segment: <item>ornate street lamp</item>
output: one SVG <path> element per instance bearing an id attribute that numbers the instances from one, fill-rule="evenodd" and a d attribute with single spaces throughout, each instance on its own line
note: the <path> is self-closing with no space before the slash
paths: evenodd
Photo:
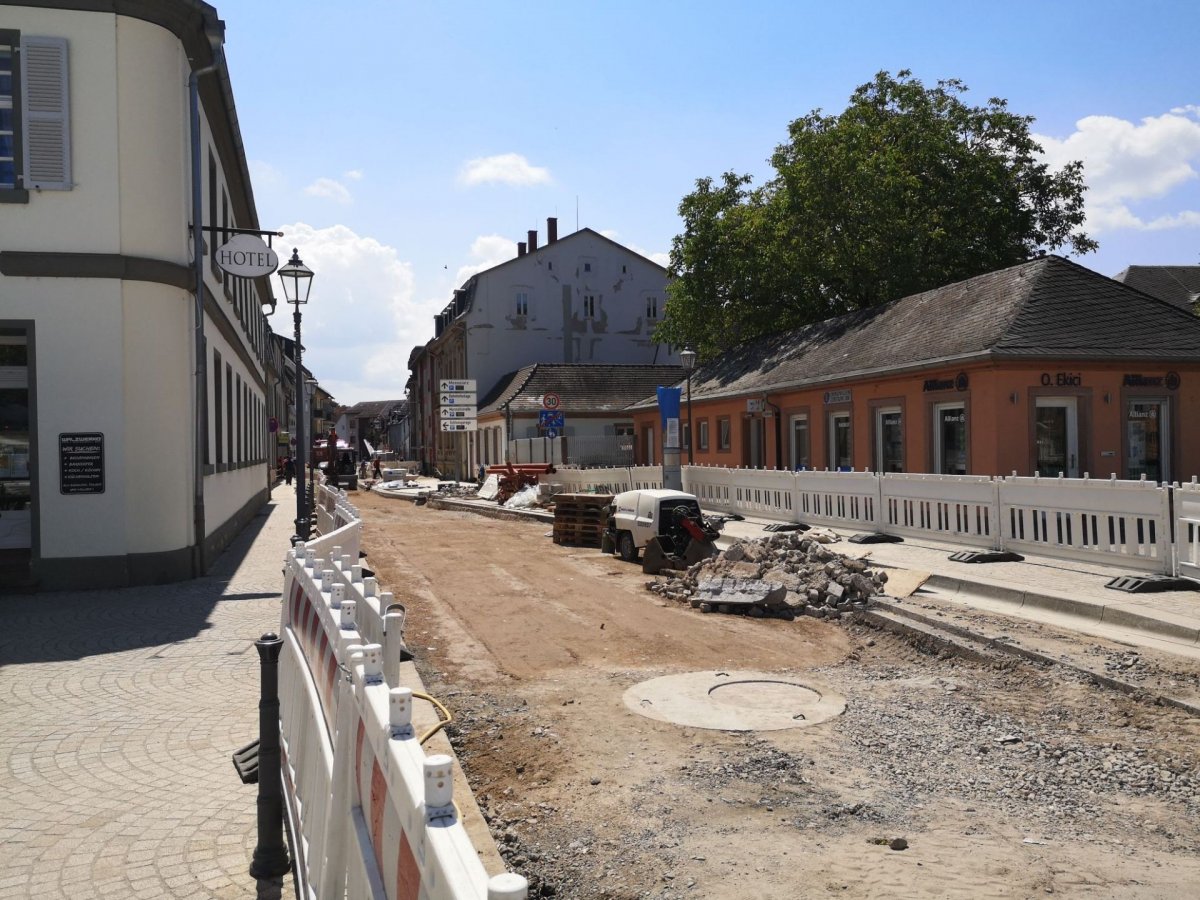
<path id="1" fill-rule="evenodd" d="M 680 353 L 680 359 L 687 376 L 687 398 L 688 432 L 687 453 L 689 466 L 694 464 L 694 455 L 693 450 L 694 438 L 692 416 L 691 379 L 697 360 L 697 353 L 689 347 L 685 347 Z"/>
<path id="2" fill-rule="evenodd" d="M 310 459 L 308 468 L 309 477 L 307 499 L 309 511 L 315 510 L 315 466 Z M 307 421 L 311 424 L 314 418 L 312 414 L 312 400 L 319 382 L 315 379 L 306 379 L 305 384 L 309 416 Z M 315 448 L 316 440 L 315 430 L 309 444 Z M 302 482 L 304 476 L 303 469 L 298 474 Z"/>
<path id="3" fill-rule="evenodd" d="M 304 420 L 305 389 L 302 383 L 301 311 L 300 306 L 307 303 L 314 273 L 304 265 L 298 255 L 298 250 L 294 248 L 292 256 L 288 263 L 278 270 L 287 302 L 294 305 L 294 355 L 295 373 L 297 472 L 298 476 L 296 530 L 292 540 L 292 544 L 309 539 L 311 523 L 310 511 L 306 502 L 306 492 L 303 488 L 303 473 L 308 454 L 306 430 Z"/>

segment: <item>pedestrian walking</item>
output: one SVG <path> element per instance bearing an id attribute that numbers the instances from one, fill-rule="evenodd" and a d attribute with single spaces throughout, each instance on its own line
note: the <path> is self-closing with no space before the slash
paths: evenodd
<path id="1" fill-rule="evenodd" d="M 291 486 L 295 473 L 295 468 L 294 459 L 290 456 L 284 461 L 283 472 L 286 485 Z"/>
<path id="2" fill-rule="evenodd" d="M 381 480 L 383 479 L 380 461 L 377 456 L 373 461 L 373 477 L 377 480 Z"/>

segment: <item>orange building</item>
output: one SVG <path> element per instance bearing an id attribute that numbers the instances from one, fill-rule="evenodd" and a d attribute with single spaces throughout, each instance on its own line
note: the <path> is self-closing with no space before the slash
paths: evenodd
<path id="1" fill-rule="evenodd" d="M 834 469 L 991 475 L 1030 474 L 1184 480 L 1200 473 L 1200 320 L 1187 311 L 1056 256 L 1047 257 L 751 343 L 699 367 L 691 376 L 691 429 L 684 392 L 684 444 L 692 432 L 694 463 L 744 467 Z M 633 407 L 639 463 L 661 463 L 661 429 L 652 397 Z"/>

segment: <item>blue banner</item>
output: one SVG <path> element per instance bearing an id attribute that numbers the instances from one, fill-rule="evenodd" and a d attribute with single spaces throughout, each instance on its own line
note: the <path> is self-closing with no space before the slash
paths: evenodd
<path id="1" fill-rule="evenodd" d="M 665 433 L 668 420 L 673 419 L 678 420 L 680 416 L 681 397 L 682 389 L 675 387 L 666 387 L 658 386 L 657 391 L 657 398 L 660 411 L 660 420 Z"/>

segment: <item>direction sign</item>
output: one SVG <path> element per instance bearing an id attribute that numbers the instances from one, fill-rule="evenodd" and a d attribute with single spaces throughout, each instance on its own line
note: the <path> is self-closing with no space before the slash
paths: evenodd
<path id="1" fill-rule="evenodd" d="M 560 410 L 543 410 L 539 412 L 539 425 L 544 428 L 562 429 L 564 426 L 564 413 Z"/>
<path id="2" fill-rule="evenodd" d="M 463 408 L 451 407 L 443 407 L 440 411 L 440 419 L 447 420 L 472 419 L 476 418 L 476 411 L 474 407 Z"/>
<path id="3" fill-rule="evenodd" d="M 477 419 L 463 419 L 455 421 L 443 420 L 441 423 L 441 431 L 446 432 L 474 432 L 478 430 Z"/>
<path id="4" fill-rule="evenodd" d="M 439 390 L 444 393 L 475 392 L 477 389 L 477 384 L 475 379 L 442 379 L 439 383 Z"/>
<path id="5" fill-rule="evenodd" d="M 440 396 L 440 405 L 445 406 L 474 406 L 477 402 L 477 394 L 474 392 L 465 392 L 455 393 L 442 393 Z"/>
<path id="6" fill-rule="evenodd" d="M 556 392 L 547 392 L 542 399 L 542 404 L 545 409 L 550 410 L 554 410 L 558 409 L 561 403 L 561 398 Z"/>
<path id="7" fill-rule="evenodd" d="M 558 429 L 554 428 L 547 428 L 545 432 L 545 437 L 552 439 L 557 438 L 559 435 Z"/>

